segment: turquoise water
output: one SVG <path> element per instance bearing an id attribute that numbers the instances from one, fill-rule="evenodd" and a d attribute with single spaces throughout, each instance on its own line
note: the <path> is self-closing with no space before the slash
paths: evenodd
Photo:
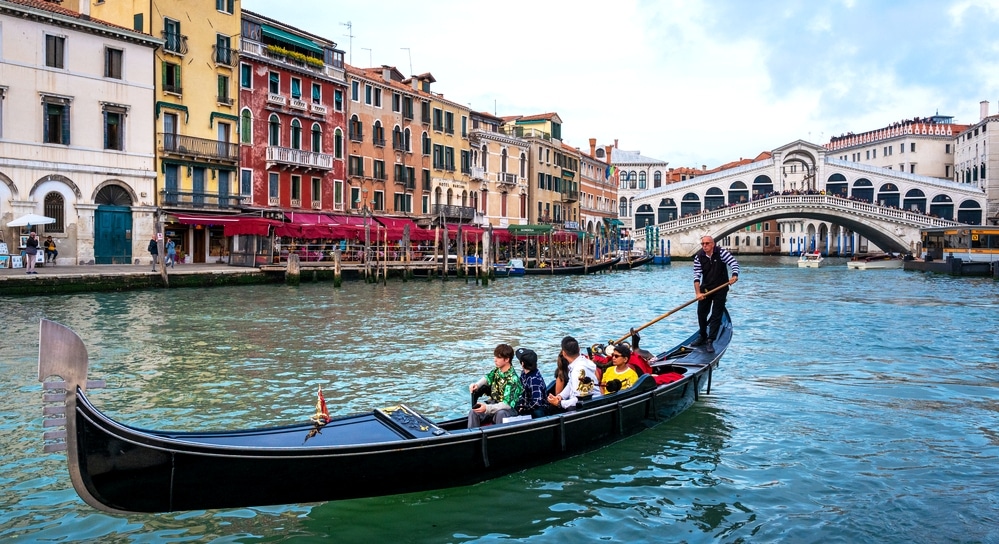
<path id="1" fill-rule="evenodd" d="M 5 309 L 0 342 L 0 386 L 4 392 L 0 439 L 0 541 L 208 542 L 317 541 L 330 537 L 342 542 L 647 541 L 718 542 L 999 542 L 999 394 L 999 341 L 994 320 L 999 284 L 992 280 L 888 271 L 847 271 L 844 263 L 820 269 L 798 269 L 792 258 L 742 258 L 743 275 L 729 299 L 736 335 L 713 381 L 712 394 L 673 421 L 601 450 L 474 486 L 424 493 L 320 504 L 114 517 L 85 506 L 69 484 L 64 454 L 42 453 L 41 394 L 36 375 L 38 318 L 47 317 L 74 327 L 91 350 L 91 376 L 107 379 L 108 387 L 92 393 L 93 402 L 120 421 L 146 428 L 191 430 L 299 422 L 313 413 L 316 386 L 322 385 L 332 412 L 348 413 L 403 401 L 435 419 L 463 415 L 468 385 L 490 367 L 492 347 L 501 341 L 538 350 L 544 375 L 551 376 L 559 338 L 572 333 L 585 345 L 618 337 L 691 299 L 690 264 L 583 277 L 502 278 L 484 288 L 463 280 L 396 282 L 383 286 L 353 282 L 338 290 L 327 284 L 174 290 L 0 299 Z M 643 331 L 643 346 L 667 348 L 693 331 L 693 305 Z M 351 470 L 330 465 L 315 470 Z"/>

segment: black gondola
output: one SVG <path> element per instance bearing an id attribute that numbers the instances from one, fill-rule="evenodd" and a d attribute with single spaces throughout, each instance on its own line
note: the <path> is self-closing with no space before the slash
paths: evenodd
<path id="1" fill-rule="evenodd" d="M 547 266 L 541 267 L 525 268 L 525 275 L 581 275 L 599 272 L 612 268 L 621 260 L 618 256 L 614 258 L 606 259 L 593 264 L 585 265 L 581 264 L 564 266 Z"/>
<path id="2" fill-rule="evenodd" d="M 214 509 L 325 501 L 396 494 L 472 484 L 583 452 L 618 440 L 673 417 L 694 403 L 703 389 L 710 393 L 712 372 L 731 341 L 732 325 L 726 314 L 712 353 L 687 346 L 696 336 L 651 360 L 655 374 L 680 373 L 678 381 L 657 385 L 653 375 L 644 375 L 629 389 L 580 402 L 576 410 L 542 417 L 467 430 L 465 418 L 435 422 L 403 404 L 330 420 L 317 434 L 313 423 L 238 431 L 208 432 L 176 432 L 143 430 L 114 421 L 91 404 L 86 395 L 88 356 L 82 340 L 68 327 L 43 319 L 40 326 L 39 379 L 44 382 L 46 409 L 45 427 L 66 426 L 46 432 L 46 451 L 67 450 L 69 471 L 74 488 L 87 504 L 104 511 L 119 513 Z"/>
<path id="3" fill-rule="evenodd" d="M 647 264 L 651 264 L 654 259 L 654 255 L 648 254 L 646 255 L 634 256 L 630 256 L 627 258 L 623 258 L 614 266 L 615 270 L 628 270 L 638 268 Z"/>

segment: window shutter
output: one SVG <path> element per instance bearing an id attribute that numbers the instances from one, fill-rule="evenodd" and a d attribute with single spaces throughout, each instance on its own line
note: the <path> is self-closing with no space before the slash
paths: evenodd
<path id="1" fill-rule="evenodd" d="M 63 106 L 62 128 L 63 132 L 62 137 L 62 142 L 65 146 L 70 144 L 70 109 L 69 105 Z"/>

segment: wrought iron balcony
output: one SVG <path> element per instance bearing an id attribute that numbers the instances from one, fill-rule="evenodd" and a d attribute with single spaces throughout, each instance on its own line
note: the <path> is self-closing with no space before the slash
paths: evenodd
<path id="1" fill-rule="evenodd" d="M 432 206 L 432 215 L 435 217 L 443 217 L 449 220 L 472 220 L 475 216 L 475 207 L 436 204 Z"/>
<path id="2" fill-rule="evenodd" d="M 373 138 L 373 144 L 378 147 L 385 147 L 386 143 L 386 142 L 385 138 Z"/>
<path id="3" fill-rule="evenodd" d="M 241 200 L 246 197 L 235 195 L 222 195 L 199 192 L 160 190 L 161 206 L 168 207 L 202 209 L 236 209 L 240 208 Z"/>
<path id="4" fill-rule="evenodd" d="M 579 199 L 579 191 L 567 191 L 563 190 L 565 191 L 561 191 L 561 201 L 567 203 L 577 202 Z"/>
<path id="5" fill-rule="evenodd" d="M 359 131 L 355 131 L 351 130 L 349 133 L 349 139 L 354 142 L 363 142 L 363 133 Z"/>
<path id="6" fill-rule="evenodd" d="M 279 164 L 313 169 L 330 170 L 333 168 L 333 155 L 296 149 L 272 146 L 268 146 L 266 150 L 266 159 L 269 164 Z"/>
<path id="7" fill-rule="evenodd" d="M 214 52 L 214 59 L 216 64 L 232 67 L 236 66 L 238 62 L 238 54 L 235 50 L 229 47 L 220 47 L 216 45 L 213 46 Z"/>
<path id="8" fill-rule="evenodd" d="M 163 49 L 166 51 L 181 55 L 188 53 L 187 36 L 174 32 L 169 32 L 165 30 L 161 34 L 164 40 Z"/>
<path id="9" fill-rule="evenodd" d="M 239 158 L 239 144 L 169 133 L 158 133 L 158 150 L 167 154 L 228 162 L 236 162 Z"/>

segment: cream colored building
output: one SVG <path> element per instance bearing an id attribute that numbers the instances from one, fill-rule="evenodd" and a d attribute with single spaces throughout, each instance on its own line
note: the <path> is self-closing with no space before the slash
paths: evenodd
<path id="1" fill-rule="evenodd" d="M 987 209 L 982 223 L 999 224 L 999 115 L 989 115 L 989 101 L 981 101 L 980 106 L 980 119 L 978 123 L 969 126 L 962 132 L 956 135 L 954 160 L 955 170 L 953 181 L 977 187 L 985 193 Z"/>
<path id="2" fill-rule="evenodd" d="M 501 130 L 502 118 L 481 112 L 471 112 L 471 131 L 469 136 L 472 156 L 471 176 L 473 189 L 479 193 L 479 205 L 476 215 L 477 222 L 503 228 L 512 225 L 527 225 L 528 202 L 529 146 L 524 140 L 504 134 Z"/>
<path id="3" fill-rule="evenodd" d="M 530 148 L 528 180 L 529 194 L 528 223 L 556 224 L 578 229 L 579 217 L 579 181 L 578 177 L 580 153 L 576 150 L 562 145 L 562 121 L 556 112 L 534 115 L 504 117 L 504 133 L 525 140 Z"/>
<path id="4" fill-rule="evenodd" d="M 473 190 L 471 178 L 471 150 L 468 136 L 470 121 L 470 109 L 466 106 L 444 99 L 442 94 L 431 93 L 430 109 L 431 113 L 430 139 L 431 149 L 431 202 L 430 215 L 436 221 L 443 219 L 448 223 L 470 223 L 474 221 L 474 212 L 478 207 L 478 191 Z M 429 86 L 430 80 L 424 78 L 424 87 L 420 89 L 425 92 L 431 92 Z M 413 76 L 419 80 L 422 76 Z"/>
<path id="5" fill-rule="evenodd" d="M 52 217 L 57 222 L 34 229 L 43 237 L 51 234 L 59 250 L 58 264 L 128 263 L 146 256 L 144 237 L 152 232 L 155 207 L 153 117 L 154 99 L 153 52 L 162 42 L 147 35 L 89 18 L 85 2 L 83 14 L 49 3 L 24 4 L 0 1 L 0 222 L 9 251 L 15 252 L 22 229 L 5 227 L 11 220 L 30 213 Z"/>

